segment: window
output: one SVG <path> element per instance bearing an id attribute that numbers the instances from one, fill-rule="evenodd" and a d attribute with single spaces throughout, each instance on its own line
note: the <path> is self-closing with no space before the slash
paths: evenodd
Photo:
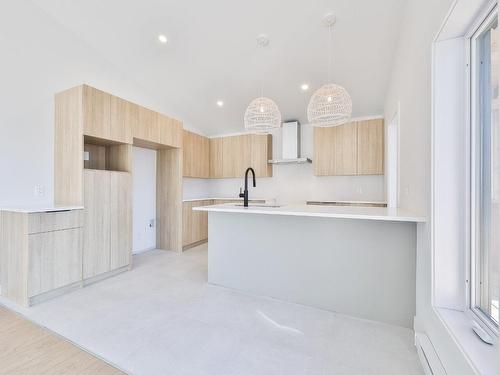
<path id="1" fill-rule="evenodd" d="M 471 39 L 471 117 L 472 121 L 471 144 L 471 203 L 471 273 L 472 277 L 471 294 L 471 307 L 473 311 L 491 326 L 498 328 L 499 320 L 500 250 L 500 128 L 498 115 L 499 107 L 499 100 L 498 96 L 499 82 L 498 17 L 495 9 L 480 26 Z"/>

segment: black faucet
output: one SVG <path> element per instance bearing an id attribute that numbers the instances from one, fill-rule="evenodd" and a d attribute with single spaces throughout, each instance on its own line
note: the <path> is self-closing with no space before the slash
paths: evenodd
<path id="1" fill-rule="evenodd" d="M 248 207 L 249 200 L 248 193 L 248 172 L 250 171 L 252 172 L 253 180 L 253 187 L 256 187 L 256 184 L 255 173 L 253 169 L 254 168 L 248 167 L 245 173 L 245 187 L 243 192 L 241 192 L 241 187 L 239 196 L 240 198 L 244 198 L 244 207 Z"/>

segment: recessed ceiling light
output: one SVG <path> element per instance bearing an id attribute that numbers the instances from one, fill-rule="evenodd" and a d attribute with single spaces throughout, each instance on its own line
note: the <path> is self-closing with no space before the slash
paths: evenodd
<path id="1" fill-rule="evenodd" d="M 300 86 L 303 91 L 307 91 L 309 89 L 309 85 L 305 83 Z"/>
<path id="2" fill-rule="evenodd" d="M 224 102 L 221 100 L 217 100 L 216 104 L 218 105 L 216 106 L 222 107 L 224 106 Z"/>
<path id="3" fill-rule="evenodd" d="M 158 40 L 162 43 L 164 44 L 167 43 L 168 40 L 166 36 L 162 34 L 161 34 L 159 35 L 158 36 Z"/>

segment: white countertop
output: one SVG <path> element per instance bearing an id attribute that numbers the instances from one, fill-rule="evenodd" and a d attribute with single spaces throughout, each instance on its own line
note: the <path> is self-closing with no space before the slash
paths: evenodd
<path id="1" fill-rule="evenodd" d="M 21 213 L 36 213 L 51 212 L 64 211 L 84 209 L 84 206 L 20 206 L 16 207 L 0 207 L 0 211 L 16 212 Z"/>
<path id="2" fill-rule="evenodd" d="M 370 220 L 387 221 L 414 222 L 425 222 L 427 218 L 416 215 L 410 212 L 395 208 L 377 207 L 362 207 L 340 206 L 296 205 L 287 205 L 276 207 L 251 205 L 247 208 L 229 203 L 217 205 L 197 207 L 192 209 L 197 211 L 218 212 L 235 213 L 258 214 L 292 216 L 317 217 Z"/>

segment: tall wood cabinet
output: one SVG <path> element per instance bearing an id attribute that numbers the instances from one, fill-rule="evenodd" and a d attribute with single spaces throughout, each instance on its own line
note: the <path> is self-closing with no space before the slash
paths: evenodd
<path id="1" fill-rule="evenodd" d="M 383 119 L 376 119 L 353 122 L 334 127 L 314 129 L 314 171 L 316 176 L 353 175 L 379 175 L 384 173 L 384 124 Z"/>
<path id="2" fill-rule="evenodd" d="M 88 279 L 129 265 L 130 261 L 132 241 L 131 200 L 131 188 L 132 182 L 130 173 L 104 170 L 93 170 L 85 169 L 84 174 L 84 188 L 85 196 L 84 203 L 85 209 L 84 222 L 83 279 Z"/>

